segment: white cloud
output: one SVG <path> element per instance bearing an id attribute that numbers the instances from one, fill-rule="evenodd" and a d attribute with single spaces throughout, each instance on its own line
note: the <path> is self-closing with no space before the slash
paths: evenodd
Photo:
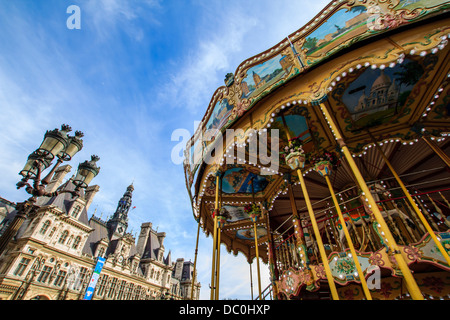
<path id="1" fill-rule="evenodd" d="M 234 56 L 241 51 L 244 38 L 248 35 L 249 31 L 257 25 L 257 19 L 242 13 L 238 10 L 232 8 L 227 11 L 215 11 L 206 15 L 204 19 L 210 21 L 207 25 L 203 25 L 196 45 L 183 56 L 181 61 L 178 61 L 172 69 L 175 69 L 169 83 L 163 85 L 158 98 L 163 101 L 175 101 L 174 106 L 181 108 L 186 109 L 192 113 L 201 114 L 201 110 L 206 110 L 207 105 L 216 88 L 224 84 L 225 73 L 234 72 L 235 66 L 232 65 Z M 219 21 L 226 21 L 223 24 L 217 23 Z"/>
<path id="2" fill-rule="evenodd" d="M 155 13 L 162 8 L 159 0 L 144 0 L 140 1 L 118 0 L 96 0 L 94 1 L 88 1 L 80 5 L 82 12 L 87 12 L 87 19 L 82 19 L 83 23 L 82 28 L 95 29 L 100 39 L 107 40 L 111 40 L 114 36 L 116 30 L 120 29 L 132 37 L 137 41 L 142 41 L 145 35 L 139 24 L 134 23 L 136 20 L 144 18 L 146 23 L 156 25 L 160 25 Z"/>

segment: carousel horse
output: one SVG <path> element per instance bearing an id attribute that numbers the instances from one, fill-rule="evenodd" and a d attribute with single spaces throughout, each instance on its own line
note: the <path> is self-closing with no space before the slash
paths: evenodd
<path id="1" fill-rule="evenodd" d="M 378 202 L 381 200 L 379 194 L 381 194 L 387 198 L 389 194 L 385 188 L 378 183 L 373 183 L 375 184 L 369 185 L 369 188 L 373 198 L 377 202 L 379 210 L 384 218 L 400 217 L 410 228 L 415 229 L 415 226 L 413 222 L 407 215 L 397 208 L 385 210 L 385 207 Z M 361 196 L 361 201 L 363 202 L 365 214 L 361 214 L 359 211 L 355 211 L 343 214 L 346 227 L 348 229 L 351 227 L 350 222 L 350 218 L 352 223 L 356 226 L 361 226 L 365 223 L 371 223 L 375 221 L 371 216 L 372 211 L 368 206 L 363 196 Z M 339 233 L 339 240 L 342 245 L 344 242 L 345 234 L 340 222 L 338 218 L 335 224 Z M 374 224 L 375 227 L 378 224 Z"/>
<path id="2" fill-rule="evenodd" d="M 311 238 L 308 227 L 307 226 L 307 220 L 303 220 L 302 218 L 301 222 L 303 233 L 304 239 L 306 243 L 305 244 L 306 249 L 312 253 L 317 254 L 318 250 L 318 247 L 316 242 Z"/>

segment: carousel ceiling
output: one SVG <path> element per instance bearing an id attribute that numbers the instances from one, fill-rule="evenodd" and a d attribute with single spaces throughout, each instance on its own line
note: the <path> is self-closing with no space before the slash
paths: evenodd
<path id="1" fill-rule="evenodd" d="M 325 151 L 334 152 L 340 157 L 340 148 L 319 105 L 325 105 L 329 110 L 366 181 L 381 181 L 388 189 L 396 187 L 390 171 L 374 143 L 379 143 L 383 152 L 410 190 L 419 192 L 439 190 L 449 199 L 449 168 L 427 144 L 421 136 L 429 136 L 445 153 L 450 154 L 450 143 L 445 138 L 450 131 L 448 40 L 449 22 L 444 15 L 450 6 L 450 2 L 418 0 L 374 1 L 343 1 L 332 2 L 309 23 L 276 46 L 241 63 L 234 74 L 228 74 L 224 86 L 217 89 L 199 127 L 186 147 L 185 172 L 187 188 L 193 205 L 195 218 L 199 220 L 208 235 L 214 229 L 211 214 L 215 206 L 216 172 L 221 174 L 221 205 L 226 207 L 231 216 L 223 230 L 222 241 L 232 253 L 244 252 L 250 262 L 255 257 L 253 224 L 243 210 L 244 205 L 251 202 L 260 203 L 267 215 L 258 221 L 257 235 L 259 243 L 267 241 L 267 222 L 276 234 L 288 235 L 291 231 L 292 200 L 289 193 L 291 189 L 300 216 L 307 219 L 306 207 L 296 174 L 285 163 L 283 155 L 289 137 L 301 139 L 305 153 L 313 155 Z M 319 226 L 323 227 L 320 221 L 332 214 L 330 192 L 325 181 L 307 161 L 303 171 L 307 188 Z M 343 199 L 357 193 L 352 172 L 343 159 L 330 178 L 334 189 Z M 267 262 L 267 249 L 262 245 L 259 255 Z M 257 141 L 263 141 L 266 148 L 261 149 Z"/>

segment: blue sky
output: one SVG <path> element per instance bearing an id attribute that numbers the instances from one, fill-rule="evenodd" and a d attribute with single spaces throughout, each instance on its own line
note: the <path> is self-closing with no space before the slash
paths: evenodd
<path id="1" fill-rule="evenodd" d="M 101 0 L 90 1 L 68 0 L 0 0 L 0 149 L 0 196 L 15 202 L 24 200 L 27 196 L 24 190 L 16 190 L 15 185 L 19 180 L 18 174 L 30 153 L 38 147 L 46 130 L 51 130 L 65 123 L 85 133 L 84 147 L 69 164 L 73 167 L 71 174 L 75 172 L 77 165 L 94 154 L 100 155 L 100 174 L 91 182 L 101 187 L 89 211 L 105 219 L 115 211 L 118 201 L 130 183 L 134 181 L 133 205 L 137 208 L 130 212 L 128 232 L 139 232 L 141 223 L 151 221 L 154 227 L 166 233 L 165 248 L 172 251 L 173 260 L 180 257 L 193 261 L 197 227 L 192 215 L 182 166 L 171 161 L 171 150 L 178 142 L 171 141 L 172 131 L 181 128 L 194 132 L 194 121 L 201 120 L 216 88 L 223 85 L 226 72 L 234 72 L 242 61 L 269 48 L 304 25 L 326 5 L 329 1 L 283 0 L 215 1 Z M 220 298 L 250 299 L 249 267 L 242 255 L 232 256 L 222 246 Z M 198 260 L 198 268 L 202 285 L 201 298 L 209 299 L 212 240 L 201 233 Z M 67 9 L 72 4 L 81 8 L 81 30 L 70 30 L 66 27 Z M 263 264 L 263 288 L 269 283 L 267 267 Z"/>

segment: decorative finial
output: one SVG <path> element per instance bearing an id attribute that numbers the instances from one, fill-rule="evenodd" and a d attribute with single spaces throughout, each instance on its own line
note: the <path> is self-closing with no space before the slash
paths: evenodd
<path id="1" fill-rule="evenodd" d="M 69 125 L 65 124 L 62 124 L 61 126 L 61 130 L 67 132 L 73 131 L 72 130 L 72 129 Z"/>

